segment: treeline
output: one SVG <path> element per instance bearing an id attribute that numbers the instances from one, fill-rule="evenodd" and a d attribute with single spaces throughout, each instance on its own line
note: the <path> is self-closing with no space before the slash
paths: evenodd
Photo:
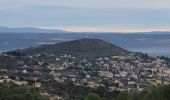
<path id="1" fill-rule="evenodd" d="M 19 86 L 18 86 L 14 84 L 0 84 L 0 100 L 48 100 L 48 98 L 46 97 L 41 96 L 39 90 L 34 88 L 28 88 L 30 89 L 26 88 L 23 87 Z"/>
<path id="2" fill-rule="evenodd" d="M 113 100 L 170 100 L 170 85 L 166 86 L 153 87 L 147 92 L 139 92 L 141 93 L 133 92 L 135 93 L 129 92 L 120 92 L 116 97 L 115 96 Z M 84 98 L 84 100 L 106 100 L 102 98 L 102 97 L 95 93 L 91 93 L 87 94 Z"/>
<path id="3" fill-rule="evenodd" d="M 145 92 L 133 92 L 135 93 L 129 92 L 120 92 L 112 98 L 108 98 L 99 94 L 96 92 L 91 92 L 84 96 L 83 100 L 166 100 L 170 100 L 170 85 L 166 86 L 152 87 L 149 91 Z M 0 100 L 48 100 L 48 98 L 40 95 L 40 91 L 38 89 L 32 88 L 27 88 L 15 85 L 16 84 L 0 84 Z M 83 99 L 73 99 L 73 98 L 69 100 L 81 100 Z"/>
<path id="4" fill-rule="evenodd" d="M 20 57 L 21 56 L 25 56 L 25 55 L 21 53 L 16 50 L 11 51 L 3 52 L 3 54 L 7 54 L 8 55 Z"/>

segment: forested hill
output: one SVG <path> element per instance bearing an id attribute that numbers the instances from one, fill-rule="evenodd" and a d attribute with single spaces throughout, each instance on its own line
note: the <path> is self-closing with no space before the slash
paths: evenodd
<path id="1" fill-rule="evenodd" d="M 72 55 L 80 58 L 89 57 L 93 57 L 108 56 L 121 54 L 123 52 L 128 52 L 128 51 L 116 45 L 106 42 L 102 40 L 97 39 L 83 38 L 82 39 L 70 41 L 64 42 L 59 43 L 50 45 L 45 45 L 35 48 L 30 48 L 22 50 L 20 50 L 20 52 L 27 55 L 42 54 L 59 54 L 64 53 Z"/>

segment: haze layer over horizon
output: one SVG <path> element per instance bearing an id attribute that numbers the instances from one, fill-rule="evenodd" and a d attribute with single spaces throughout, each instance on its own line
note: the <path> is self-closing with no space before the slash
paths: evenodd
<path id="1" fill-rule="evenodd" d="M 155 31 L 170 31 L 170 0 L 68 0 L 28 0 L 30 1 L 22 0 L 0 0 L 0 22 L 1 22 L 0 26 L 15 27 L 35 27 L 51 29 L 62 29 L 67 31 L 78 32 L 89 32 L 87 31 L 94 32 L 132 32 Z"/>

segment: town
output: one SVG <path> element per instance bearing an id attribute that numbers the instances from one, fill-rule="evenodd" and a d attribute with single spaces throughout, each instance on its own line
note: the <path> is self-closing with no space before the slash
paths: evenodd
<path id="1" fill-rule="evenodd" d="M 137 92 L 146 91 L 152 86 L 158 86 L 163 84 L 168 85 L 170 82 L 170 70 L 168 62 L 164 60 L 157 57 L 150 57 L 146 54 L 134 53 L 129 53 L 127 54 L 123 52 L 119 55 L 115 56 L 100 57 L 94 58 L 82 58 L 80 59 L 68 54 L 52 55 L 47 54 L 43 54 L 30 55 L 22 59 L 20 57 L 16 57 L 12 55 L 1 54 L 0 58 L 6 59 L 8 61 L 12 61 L 16 63 L 11 66 L 20 66 L 15 68 L 8 67 L 4 67 L 8 65 L 1 63 L 0 72 L 1 74 L 0 79 L 0 83 L 7 82 L 11 82 L 18 85 L 23 86 L 31 86 L 42 89 L 46 90 L 45 87 L 48 87 L 47 83 L 51 82 L 55 82 L 60 84 L 64 84 L 71 83 L 75 86 L 80 86 L 95 89 L 102 87 L 106 88 L 107 92 L 120 91 L 129 91 L 127 92 L 133 91 Z M 51 95 L 48 91 L 45 91 L 40 94 L 47 96 Z M 59 98 L 63 98 L 60 96 L 54 97 Z M 53 87 L 50 91 L 55 90 Z M 5 63 L 5 59 L 3 62 Z"/>

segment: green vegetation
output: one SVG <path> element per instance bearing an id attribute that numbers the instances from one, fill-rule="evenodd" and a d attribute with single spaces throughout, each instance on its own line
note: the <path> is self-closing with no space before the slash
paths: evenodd
<path id="1" fill-rule="evenodd" d="M 110 100 L 170 100 L 170 85 L 166 86 L 153 87 L 147 92 L 139 92 L 141 93 L 135 92 L 121 92 L 116 95 L 111 99 L 109 99 Z M 99 96 L 98 94 L 90 92 L 90 93 L 85 96 L 84 99 L 85 100 L 108 100 L 107 96 L 106 98 L 101 95 Z"/>
<path id="2" fill-rule="evenodd" d="M 137 93 L 127 93 L 123 92 L 121 93 L 117 96 L 117 100 L 169 100 L 170 98 L 170 85 L 167 86 L 153 87 L 147 92 Z"/>
<path id="3" fill-rule="evenodd" d="M 25 55 L 23 54 L 22 54 L 19 52 L 15 50 L 13 51 L 4 52 L 4 54 L 15 56 L 20 56 L 18 57 L 23 56 Z"/>
<path id="4" fill-rule="evenodd" d="M 48 100 L 48 98 L 41 96 L 38 90 L 34 88 L 32 88 L 28 89 L 23 87 L 12 84 L 0 84 L 0 100 Z"/>
<path id="5" fill-rule="evenodd" d="M 88 96 L 85 96 L 83 100 L 101 100 L 101 98 L 98 94 L 91 92 L 86 95 Z"/>

